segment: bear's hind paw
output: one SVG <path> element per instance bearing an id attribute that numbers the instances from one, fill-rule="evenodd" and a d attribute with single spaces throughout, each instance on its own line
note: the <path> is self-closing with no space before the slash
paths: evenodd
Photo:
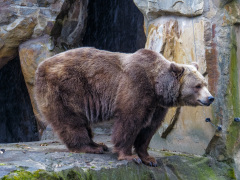
<path id="1" fill-rule="evenodd" d="M 102 147 L 104 151 L 109 151 L 109 148 L 103 143 L 95 143 L 99 146 Z"/>

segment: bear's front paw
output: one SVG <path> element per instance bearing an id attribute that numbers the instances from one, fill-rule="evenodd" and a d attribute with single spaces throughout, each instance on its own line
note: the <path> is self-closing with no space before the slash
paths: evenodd
<path id="1" fill-rule="evenodd" d="M 146 156 L 148 157 L 141 157 L 142 162 L 146 165 L 153 167 L 157 167 L 157 162 L 155 158 L 151 156 Z"/>

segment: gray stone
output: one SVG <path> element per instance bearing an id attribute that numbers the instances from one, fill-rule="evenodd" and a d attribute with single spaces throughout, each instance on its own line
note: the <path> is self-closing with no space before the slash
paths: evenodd
<path id="1" fill-rule="evenodd" d="M 26 85 L 27 86 L 29 95 L 32 103 L 33 111 L 38 122 L 38 126 L 40 133 L 40 135 L 45 127 L 45 125 L 39 120 L 41 119 L 43 120 L 37 108 L 36 103 L 34 97 L 34 93 L 33 89 L 35 80 L 35 72 L 39 63 L 40 63 L 47 58 L 52 56 L 57 52 L 54 52 L 54 46 L 51 37 L 47 35 L 41 37 L 27 41 L 23 43 L 19 46 L 19 54 L 21 65 L 22 70 Z"/>
<path id="2" fill-rule="evenodd" d="M 0 144 L 0 148 L 5 148 L 5 153 L 0 154 L 1 163 L 0 164 L 0 178 L 4 177 L 10 179 L 16 178 L 21 179 L 31 178 L 33 176 L 37 179 L 49 179 L 58 177 L 62 179 L 87 179 L 91 176 L 91 179 L 153 179 L 184 179 L 188 180 L 193 179 L 222 179 L 226 180 L 235 178 L 235 172 L 232 166 L 225 163 L 220 163 L 209 158 L 184 154 L 166 152 L 160 152 L 150 151 L 151 156 L 157 157 L 158 167 L 150 167 L 143 165 L 136 165 L 135 163 L 126 161 L 127 160 L 119 161 L 117 159 L 117 155 L 110 152 L 103 154 L 70 153 L 64 145 L 56 141 L 41 141 L 39 142 L 5 144 Z M 102 135 L 102 138 L 99 134 L 95 139 L 98 143 L 100 139 L 111 148 L 112 146 L 109 142 L 111 137 Z"/>
<path id="3" fill-rule="evenodd" d="M 0 1 L 0 39 L 4 42 L 5 46 L 0 50 L 0 68 L 4 66 L 7 62 L 17 56 L 17 53 L 19 44 L 31 38 L 35 38 L 41 36 L 45 34 L 50 34 L 57 16 L 61 11 L 64 0 L 57 0 L 41 1 L 44 3 L 43 7 L 38 5 L 38 0 L 11 0 L 9 1 Z"/>
<path id="4" fill-rule="evenodd" d="M 148 20 L 149 21 L 153 19 L 155 19 L 160 16 L 168 15 L 170 14 L 171 15 L 188 16 L 188 17 L 201 15 L 203 12 L 204 4 L 204 0 L 197 0 L 193 1 L 189 0 L 180 0 L 182 1 L 176 0 L 134 0 L 134 2 L 143 14 Z"/>
<path id="5" fill-rule="evenodd" d="M 61 19 L 62 25 L 58 28 L 62 27 L 61 31 L 61 35 L 60 33 L 57 41 L 60 47 L 67 48 L 79 47 L 81 44 L 87 23 L 87 12 L 88 0 L 77 0 L 72 4 L 70 4 L 70 6 L 68 10 L 67 18 Z"/>

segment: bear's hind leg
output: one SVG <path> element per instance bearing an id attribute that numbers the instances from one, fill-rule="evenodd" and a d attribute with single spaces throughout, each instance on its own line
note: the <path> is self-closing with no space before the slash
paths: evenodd
<path id="1" fill-rule="evenodd" d="M 92 142 L 95 147 L 102 147 L 104 151 L 108 151 L 109 150 L 107 146 L 103 143 L 95 143 L 93 140 Z M 92 139 L 93 137 L 93 133 L 90 126 L 87 126 L 87 130 L 90 138 Z"/>
<path id="2" fill-rule="evenodd" d="M 61 110 L 59 109 L 61 105 L 60 106 L 59 104 L 57 113 L 52 112 L 51 117 L 51 121 L 50 121 L 54 130 L 58 135 L 63 142 L 71 152 L 86 153 L 94 153 L 99 154 L 103 153 L 106 148 L 106 146 L 96 144 L 92 139 L 93 135 L 91 129 L 87 120 L 85 116 L 83 115 L 77 115 L 73 112 L 69 112 L 63 108 Z"/>
<path id="3" fill-rule="evenodd" d="M 91 135 L 90 137 L 89 134 L 88 127 L 84 126 L 77 126 L 73 127 L 69 126 L 66 126 L 60 130 L 59 135 L 60 137 L 66 145 L 69 150 L 69 151 L 73 152 L 82 153 L 92 153 L 101 154 L 103 153 L 105 148 L 104 147 L 93 142 Z"/>

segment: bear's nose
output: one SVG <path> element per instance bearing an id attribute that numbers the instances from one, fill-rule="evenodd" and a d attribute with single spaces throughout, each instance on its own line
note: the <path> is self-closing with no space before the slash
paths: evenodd
<path id="1" fill-rule="evenodd" d="M 214 97 L 213 96 L 209 96 L 208 99 L 211 104 L 214 100 Z"/>

